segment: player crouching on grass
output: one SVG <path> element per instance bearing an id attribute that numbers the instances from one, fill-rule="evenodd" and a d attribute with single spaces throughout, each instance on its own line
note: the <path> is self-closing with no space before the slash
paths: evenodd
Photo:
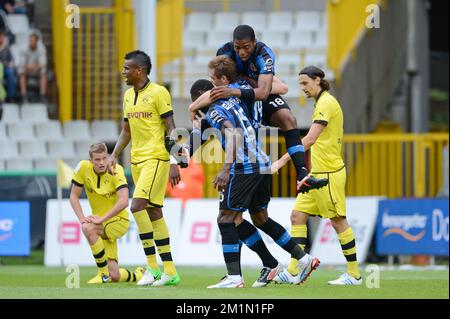
<path id="1" fill-rule="evenodd" d="M 121 237 L 129 230 L 129 216 L 127 211 L 129 190 L 123 169 L 120 165 L 116 164 L 116 176 L 107 172 L 106 161 L 108 156 L 106 144 L 102 143 L 97 143 L 90 146 L 89 151 L 89 160 L 83 160 L 76 166 L 72 181 L 72 185 L 70 197 L 70 203 L 81 224 L 83 232 L 89 244 L 98 268 L 98 274 L 87 282 L 91 284 L 98 284 L 110 282 L 135 282 L 143 276 L 144 268 L 138 267 L 134 272 L 118 267 L 117 239 Z M 93 215 L 85 217 L 79 199 L 84 186 Z"/>

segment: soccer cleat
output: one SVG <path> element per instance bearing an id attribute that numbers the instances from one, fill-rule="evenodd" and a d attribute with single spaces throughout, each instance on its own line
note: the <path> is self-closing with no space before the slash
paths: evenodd
<path id="1" fill-rule="evenodd" d="M 318 179 L 312 176 L 308 175 L 301 180 L 297 180 L 297 193 L 307 193 L 311 190 L 314 189 L 319 189 L 327 185 L 328 183 L 328 178 Z"/>
<path id="2" fill-rule="evenodd" d="M 261 270 L 259 278 L 253 283 L 252 287 L 255 288 L 264 287 L 268 284 L 281 272 L 283 268 L 279 263 L 275 268 L 271 269 L 272 268 L 265 267 Z"/>
<path id="3" fill-rule="evenodd" d="M 361 285 L 362 283 L 362 278 L 357 279 L 347 273 L 343 273 L 338 279 L 332 281 L 328 281 L 328 284 L 331 285 Z"/>
<path id="4" fill-rule="evenodd" d="M 277 275 L 273 280 L 275 283 L 282 284 L 300 284 L 300 275 L 298 274 L 294 276 L 295 275 L 290 274 L 288 270 L 286 269 L 285 269 Z"/>
<path id="5" fill-rule="evenodd" d="M 225 275 L 218 284 L 208 286 L 207 288 L 243 288 L 244 286 L 243 278 L 240 276 L 233 276 Z M 235 277 L 237 278 L 232 278 Z"/>
<path id="6" fill-rule="evenodd" d="M 180 277 L 177 272 L 175 275 L 171 276 L 166 274 L 162 274 L 161 278 L 153 283 L 152 286 L 175 286 L 179 284 L 180 282 Z"/>
<path id="7" fill-rule="evenodd" d="M 98 273 L 97 275 L 88 281 L 88 284 L 100 284 L 107 283 L 111 282 L 111 277 L 102 273 Z"/>
<path id="8" fill-rule="evenodd" d="M 306 254 L 303 258 L 299 260 L 299 269 L 300 283 L 304 283 L 313 271 L 319 267 L 320 263 L 319 259 L 310 255 Z M 304 257 L 307 257 L 306 262 L 302 261 Z"/>
<path id="9" fill-rule="evenodd" d="M 137 282 L 138 287 L 139 286 L 152 285 L 155 281 L 160 279 L 161 277 L 161 273 L 160 269 L 155 270 L 149 267 L 148 267 L 143 274 L 142 278 Z"/>

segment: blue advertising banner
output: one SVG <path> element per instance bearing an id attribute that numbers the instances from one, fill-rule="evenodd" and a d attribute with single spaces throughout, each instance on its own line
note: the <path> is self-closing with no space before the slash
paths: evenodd
<path id="1" fill-rule="evenodd" d="M 0 202 L 0 256 L 26 256 L 30 255 L 30 206 L 28 202 Z"/>
<path id="2" fill-rule="evenodd" d="M 423 199 L 415 199 L 413 200 L 381 200 L 379 203 L 379 210 L 376 233 L 376 253 L 380 255 L 449 255 L 449 204 L 448 200 Z"/>

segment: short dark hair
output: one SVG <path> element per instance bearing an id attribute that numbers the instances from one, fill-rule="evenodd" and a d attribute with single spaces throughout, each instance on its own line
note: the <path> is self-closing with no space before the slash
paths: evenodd
<path id="1" fill-rule="evenodd" d="M 147 68 L 146 69 L 147 76 L 149 74 L 152 68 L 152 65 L 150 57 L 144 52 L 140 50 L 136 50 L 127 53 L 124 58 L 127 60 L 133 60 L 141 67 Z"/>
<path id="2" fill-rule="evenodd" d="M 202 94 L 207 91 L 212 89 L 214 86 L 211 81 L 210 81 L 206 79 L 200 79 L 196 81 L 195 81 L 191 87 L 190 91 L 191 99 L 193 102 Z"/>
<path id="3" fill-rule="evenodd" d="M 240 25 L 236 27 L 233 32 L 233 41 L 236 40 L 255 40 L 255 33 L 252 27 L 248 25 Z"/>
<path id="4" fill-rule="evenodd" d="M 207 64 L 209 69 L 213 69 L 214 71 L 215 76 L 219 78 L 223 76 L 227 77 L 229 82 L 232 83 L 236 81 L 238 76 L 235 62 L 228 56 L 226 55 L 221 55 L 217 56 Z"/>
<path id="5" fill-rule="evenodd" d="M 315 66 L 311 65 L 304 68 L 299 72 L 299 75 L 306 75 L 315 80 L 318 76 L 320 79 L 320 85 L 322 89 L 326 91 L 330 89 L 330 85 L 328 81 L 324 79 L 325 75 L 324 71 L 319 68 Z"/>

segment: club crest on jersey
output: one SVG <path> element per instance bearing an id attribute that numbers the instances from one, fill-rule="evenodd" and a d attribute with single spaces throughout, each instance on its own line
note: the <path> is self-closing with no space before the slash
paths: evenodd
<path id="1" fill-rule="evenodd" d="M 250 69 L 252 72 L 256 72 L 257 71 L 257 67 L 252 63 L 250 65 Z"/>

